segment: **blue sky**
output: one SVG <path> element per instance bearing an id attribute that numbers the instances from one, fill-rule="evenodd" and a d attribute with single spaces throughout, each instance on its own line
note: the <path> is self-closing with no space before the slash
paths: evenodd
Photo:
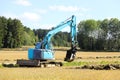
<path id="1" fill-rule="evenodd" d="M 75 15 L 77 19 L 77 25 L 80 21 L 88 19 L 102 20 L 106 18 L 110 19 L 111 18 L 116 18 L 120 19 L 120 0 L 0 0 L 0 16 L 4 16 L 8 18 L 11 17 L 11 18 L 15 18 L 20 19 L 23 24 L 24 25 L 31 28 L 32 29 L 36 29 L 40 28 L 45 29 L 50 29 L 52 27 L 57 25 L 61 22 L 70 17 L 72 16 L 70 15 Z"/>

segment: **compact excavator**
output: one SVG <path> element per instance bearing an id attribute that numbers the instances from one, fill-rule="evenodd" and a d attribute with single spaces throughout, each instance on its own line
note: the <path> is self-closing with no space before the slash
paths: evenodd
<path id="1" fill-rule="evenodd" d="M 37 42 L 35 46 L 35 48 L 29 48 L 28 51 L 28 60 L 23 59 L 19 59 L 17 60 L 17 64 L 20 66 L 37 66 L 44 67 L 51 64 L 52 65 L 62 66 L 62 62 L 56 62 L 55 59 L 54 55 L 54 51 L 52 47 L 51 38 L 56 34 L 62 30 L 64 28 L 68 27 L 68 26 L 70 27 L 71 43 L 71 48 L 68 50 L 67 51 L 66 55 L 64 59 L 64 61 L 70 62 L 74 60 L 75 58 L 75 57 L 77 50 L 77 35 L 76 22 L 76 18 L 73 14 L 71 17 L 66 20 L 62 22 L 54 28 L 47 33 L 47 34 L 41 42 Z"/>

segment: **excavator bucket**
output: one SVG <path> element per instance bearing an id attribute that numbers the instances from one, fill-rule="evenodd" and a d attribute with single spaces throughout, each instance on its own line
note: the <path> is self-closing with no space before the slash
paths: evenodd
<path id="1" fill-rule="evenodd" d="M 67 52 L 66 56 L 64 60 L 65 61 L 70 62 L 74 61 L 76 54 L 77 49 L 75 48 L 71 48 L 73 49 L 67 50 Z"/>

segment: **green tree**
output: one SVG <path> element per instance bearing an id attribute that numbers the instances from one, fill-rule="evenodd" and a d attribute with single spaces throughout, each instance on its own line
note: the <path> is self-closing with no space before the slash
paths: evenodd
<path id="1" fill-rule="evenodd" d="M 24 30 L 23 38 L 24 36 L 23 45 L 34 45 L 35 43 L 36 41 L 37 43 L 38 39 L 35 35 L 33 31 L 29 28 L 28 29 L 25 25 Z"/>
<path id="2" fill-rule="evenodd" d="M 14 39 L 14 46 L 12 46 L 16 48 L 17 47 L 21 47 L 22 46 L 23 38 L 23 26 L 20 20 L 16 19 L 14 19 L 13 22 L 13 27 L 12 32 L 13 36 L 12 36 Z"/>
<path id="3" fill-rule="evenodd" d="M 96 39 L 98 35 L 96 35 L 98 31 L 98 29 L 97 22 L 94 20 L 85 20 L 87 21 L 83 21 L 79 23 L 78 28 L 78 39 L 79 45 L 81 49 L 89 50 L 93 50 L 96 48 L 94 47 L 96 44 Z"/>
<path id="4" fill-rule="evenodd" d="M 8 47 L 12 48 L 21 47 L 22 46 L 23 36 L 22 38 L 23 32 L 23 26 L 21 22 L 19 21 L 21 20 L 15 19 L 12 20 L 10 17 L 8 20 L 7 28 L 8 28 L 7 32 L 6 39 L 4 47 Z"/>
<path id="5" fill-rule="evenodd" d="M 13 27 L 12 20 L 10 17 L 7 21 L 7 33 L 4 40 L 4 48 L 12 48 L 11 44 L 13 44 L 10 42 L 13 42 L 12 35 L 13 37 L 12 32 Z"/>
<path id="6" fill-rule="evenodd" d="M 5 37 L 7 33 L 7 19 L 6 18 L 2 16 L 1 18 L 0 16 L 0 34 L 1 32 L 0 37 L 1 35 L 0 40 L 0 47 L 4 47 L 5 39 Z"/>
<path id="7" fill-rule="evenodd" d="M 0 34 L 1 32 L 0 37 L 0 49 L 3 45 L 2 41 L 3 39 L 3 29 L 2 20 L 0 18 Z"/>
<path id="8" fill-rule="evenodd" d="M 119 44 L 119 39 L 120 31 L 120 27 L 119 20 L 115 18 L 111 18 L 109 22 L 109 33 L 108 31 L 109 36 L 108 37 L 110 41 L 111 45 L 107 44 L 110 46 L 110 50 L 116 50 L 114 51 L 118 50 Z"/>

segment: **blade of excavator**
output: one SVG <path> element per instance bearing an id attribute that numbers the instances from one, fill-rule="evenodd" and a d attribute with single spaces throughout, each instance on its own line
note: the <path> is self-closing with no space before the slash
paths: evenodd
<path id="1" fill-rule="evenodd" d="M 67 53 L 65 58 L 64 61 L 70 62 L 74 61 L 76 54 L 77 49 L 76 48 L 74 49 L 67 50 Z"/>

